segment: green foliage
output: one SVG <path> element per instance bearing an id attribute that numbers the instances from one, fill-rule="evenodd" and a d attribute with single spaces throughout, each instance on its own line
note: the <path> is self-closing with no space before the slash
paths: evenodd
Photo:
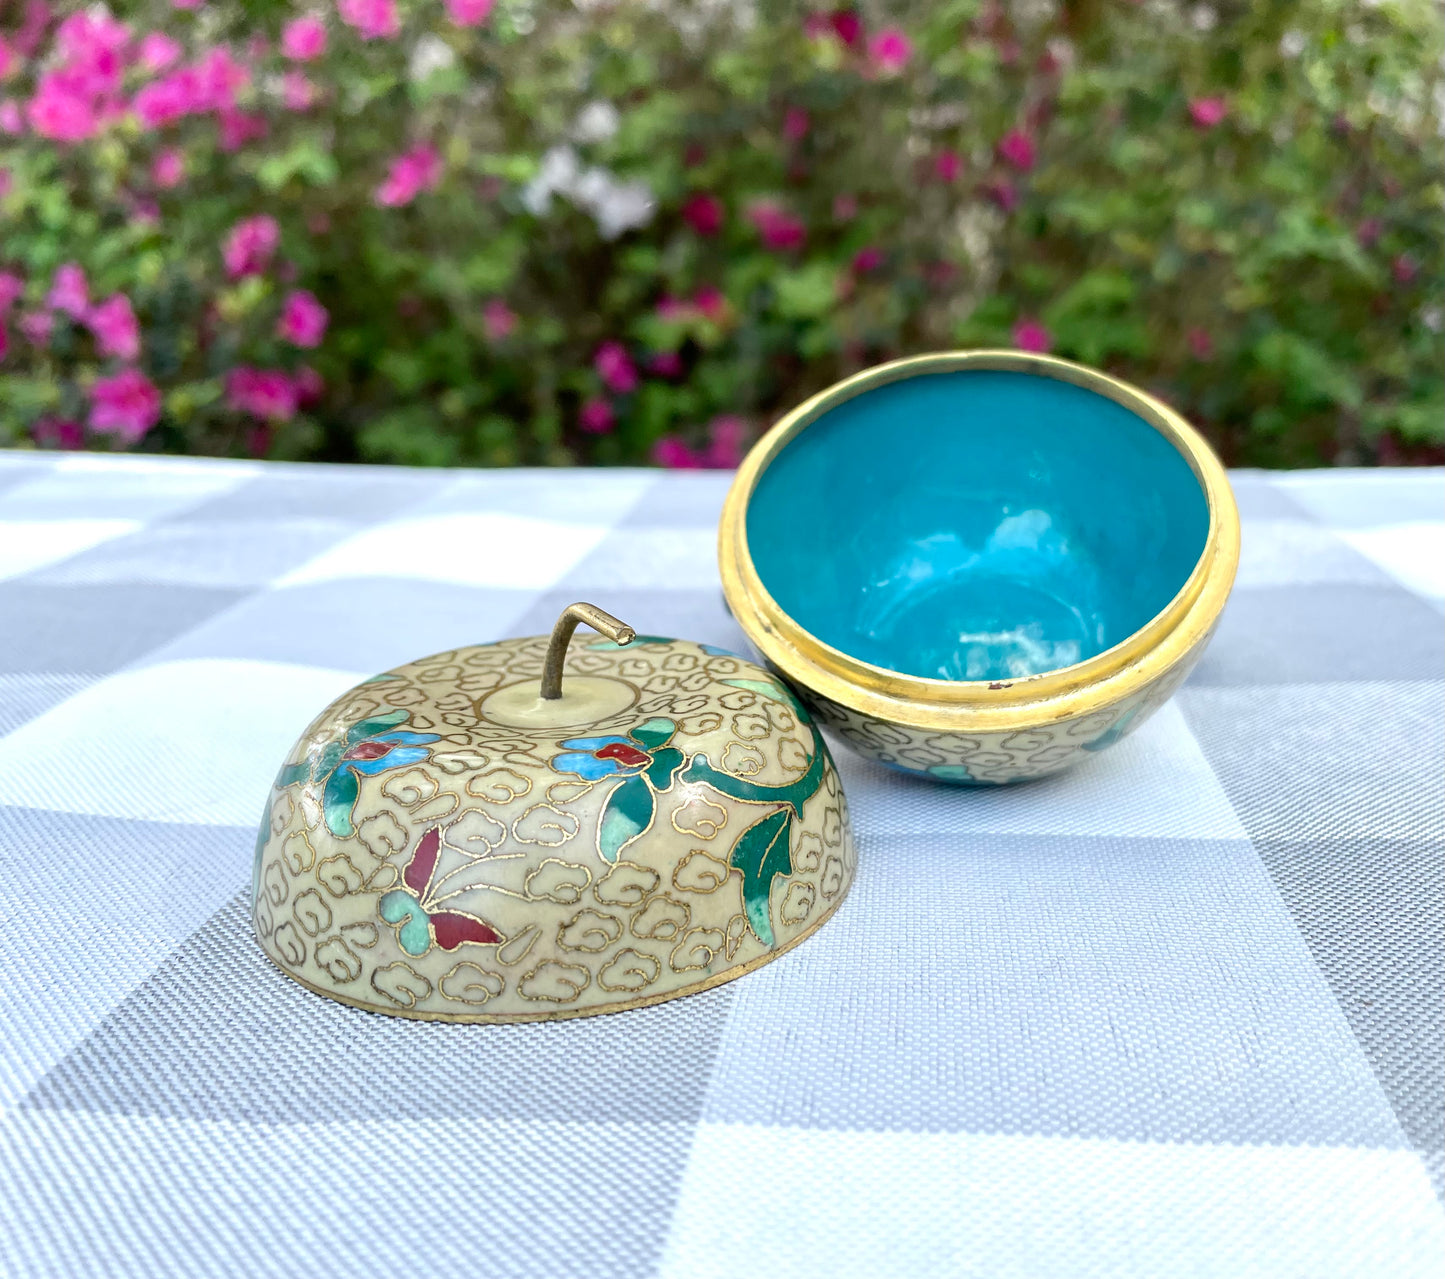
<path id="1" fill-rule="evenodd" d="M 1056 5 L 964 0 L 861 4 L 862 36 L 852 45 L 796 3 L 573 4 L 571 0 L 501 0 L 484 26 L 456 26 L 439 0 L 400 0 L 401 34 L 365 41 L 327 8 L 328 50 L 318 61 L 288 64 L 276 48 L 282 25 L 302 11 L 278 0 L 210 3 L 197 13 L 149 0 L 114 7 L 136 36 L 161 29 L 183 44 L 187 64 L 224 45 L 250 70 L 233 109 L 265 123 L 265 134 L 228 148 L 217 110 L 149 128 L 129 110 L 78 143 L 0 132 L 0 266 L 26 282 L 6 322 L 10 348 L 0 364 L 0 443 L 23 443 L 56 419 L 86 420 L 93 383 L 129 362 L 103 354 L 85 324 L 58 319 L 47 342 L 21 337 L 20 315 L 41 313 L 57 266 L 79 263 L 96 298 L 125 293 L 142 325 L 139 367 L 162 393 L 162 419 L 136 448 L 417 464 L 731 463 L 737 451 L 707 424 L 741 416 L 754 432 L 813 391 L 874 362 L 930 349 L 1028 340 L 1140 383 L 1200 423 L 1230 463 L 1275 466 L 1445 458 L 1441 21 L 1432 0 L 1177 3 L 1173 0 L 1064 0 Z M 226 391 L 237 366 L 319 376 L 325 390 L 261 417 Z M 264 213 L 278 220 L 281 245 L 263 273 L 229 279 L 221 247 L 237 223 Z M 440 179 L 394 207 L 376 200 L 393 160 L 418 145 L 436 151 Z M 291 289 L 310 290 L 330 314 L 324 339 L 312 350 L 278 336 L 278 315 Z M 0 85 L 22 107 L 46 75 L 47 43 Z M 913 51 L 901 69 L 870 59 L 868 39 L 889 26 L 906 33 Z M 167 147 L 184 154 L 186 178 L 162 187 L 152 165 Z M 316 91 L 309 109 L 287 108 L 284 74 L 304 73 Z M 599 347 L 616 342 L 637 382 L 598 361 Z M 768 211 L 798 222 L 800 242 L 768 234 Z M 132 61 L 121 96 L 127 101 L 155 75 Z M 25 6 L 10 5 L 0 26 L 13 39 Z M 718 202 L 716 232 L 698 210 L 699 196 Z M 1011 134 L 1026 140 L 1030 155 L 999 144 Z"/>

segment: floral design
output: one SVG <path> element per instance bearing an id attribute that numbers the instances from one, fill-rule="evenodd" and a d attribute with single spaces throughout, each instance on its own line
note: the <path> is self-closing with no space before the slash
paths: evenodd
<path id="1" fill-rule="evenodd" d="M 439 740 L 436 734 L 414 732 L 397 728 L 409 719 L 410 711 L 397 710 L 353 725 L 341 741 L 332 741 L 309 752 L 307 760 L 284 769 L 277 784 L 283 787 L 303 782 L 313 789 L 320 786 L 325 825 L 332 835 L 343 838 L 353 834 L 352 812 L 359 792 L 360 778 L 423 762 L 430 757 L 429 745 Z"/>
<path id="2" fill-rule="evenodd" d="M 398 943 L 405 952 L 414 957 L 426 954 L 434 944 L 449 952 L 464 944 L 499 944 L 505 939 L 494 927 L 474 915 L 454 910 L 436 910 L 439 900 L 435 896 L 435 872 L 441 849 L 441 830 L 433 826 L 422 835 L 403 873 L 404 888 L 393 889 L 382 896 L 378 904 L 378 913 L 384 921 L 397 928 Z"/>
<path id="3" fill-rule="evenodd" d="M 664 745 L 675 733 L 676 725 L 673 721 L 659 718 L 652 720 L 630 731 L 627 736 L 601 736 L 570 739 L 560 743 L 566 750 L 552 759 L 551 765 L 555 771 L 573 773 L 589 781 L 597 781 L 608 776 L 632 776 L 645 770 L 655 761 L 650 747 Z"/>

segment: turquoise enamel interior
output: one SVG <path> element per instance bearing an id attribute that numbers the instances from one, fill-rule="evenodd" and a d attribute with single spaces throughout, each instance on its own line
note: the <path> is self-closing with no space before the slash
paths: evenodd
<path id="1" fill-rule="evenodd" d="M 1146 625 L 1182 588 L 1205 549 L 1209 520 L 1206 496 L 1184 456 L 1145 420 L 1109 398 L 1050 377 L 1008 371 L 960 371 L 917 375 L 864 392 L 824 413 L 792 439 L 761 475 L 746 509 L 747 543 L 761 581 L 783 610 L 813 636 L 859 660 L 908 675 L 963 681 L 1002 681 L 1065 667 L 1098 655 Z"/>

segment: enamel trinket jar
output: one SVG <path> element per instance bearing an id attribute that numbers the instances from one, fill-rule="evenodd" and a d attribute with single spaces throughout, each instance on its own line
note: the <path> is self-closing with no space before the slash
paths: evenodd
<path id="1" fill-rule="evenodd" d="M 725 503 L 718 544 L 727 604 L 749 639 L 827 727 L 864 755 L 902 771 L 943 782 L 989 785 L 1037 778 L 1081 762 L 1123 738 L 1169 698 L 1201 655 L 1230 592 L 1239 558 L 1239 518 L 1224 469 L 1206 443 L 1173 409 L 1124 382 L 1067 361 L 1010 350 L 928 355 L 873 368 L 824 391 L 782 419 L 745 458 Z"/>

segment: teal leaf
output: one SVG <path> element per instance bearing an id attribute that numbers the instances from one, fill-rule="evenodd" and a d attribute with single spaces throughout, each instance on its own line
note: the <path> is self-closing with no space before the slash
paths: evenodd
<path id="1" fill-rule="evenodd" d="M 646 750 L 654 750 L 667 744 L 676 733 L 676 723 L 669 718 L 658 717 L 649 720 L 629 731 L 628 735 Z"/>
<path id="2" fill-rule="evenodd" d="M 414 896 L 402 889 L 394 889 L 383 895 L 378 904 L 379 913 L 387 923 L 401 926 L 398 931 L 398 941 L 404 951 L 413 956 L 425 954 L 432 944 L 428 916 Z"/>
<path id="3" fill-rule="evenodd" d="M 353 834 L 352 812 L 359 792 L 359 781 L 355 773 L 349 768 L 335 770 L 326 781 L 323 792 L 323 808 L 326 827 L 337 838 L 346 838 Z"/>
<path id="4" fill-rule="evenodd" d="M 813 754 L 806 772 L 795 781 L 781 786 L 769 786 L 753 782 L 713 768 L 706 754 L 700 753 L 692 757 L 682 774 L 683 782 L 707 785 L 725 796 L 749 803 L 784 803 L 789 805 L 797 816 L 801 817 L 803 807 L 821 786 L 825 766 L 829 761 L 826 745 L 816 727 L 811 725 L 813 741 Z"/>
<path id="5" fill-rule="evenodd" d="M 613 789 L 604 806 L 599 823 L 598 845 L 600 854 L 606 862 L 615 863 L 623 848 L 651 826 L 655 812 L 655 799 L 651 788 L 641 774 L 625 779 Z"/>
<path id="6" fill-rule="evenodd" d="M 346 736 L 346 745 L 351 746 L 378 733 L 394 728 L 409 719 L 409 710 L 399 709 L 380 716 L 359 722 L 348 729 Z"/>
<path id="7" fill-rule="evenodd" d="M 668 747 L 655 752 L 652 762 L 644 771 L 648 780 L 657 792 L 665 792 L 671 787 L 676 773 L 683 764 L 686 758 L 682 751 L 674 747 Z"/>
<path id="8" fill-rule="evenodd" d="M 729 865 L 741 872 L 743 879 L 743 895 L 745 910 L 752 931 L 766 946 L 772 946 L 775 939 L 770 917 L 769 904 L 771 885 L 776 875 L 790 876 L 793 871 L 790 852 L 792 812 L 783 808 L 770 813 L 745 830 L 734 845 L 729 856 Z"/>
<path id="9" fill-rule="evenodd" d="M 275 782 L 276 787 L 283 788 L 306 781 L 311 777 L 311 766 L 308 760 L 301 763 L 283 766 Z"/>

